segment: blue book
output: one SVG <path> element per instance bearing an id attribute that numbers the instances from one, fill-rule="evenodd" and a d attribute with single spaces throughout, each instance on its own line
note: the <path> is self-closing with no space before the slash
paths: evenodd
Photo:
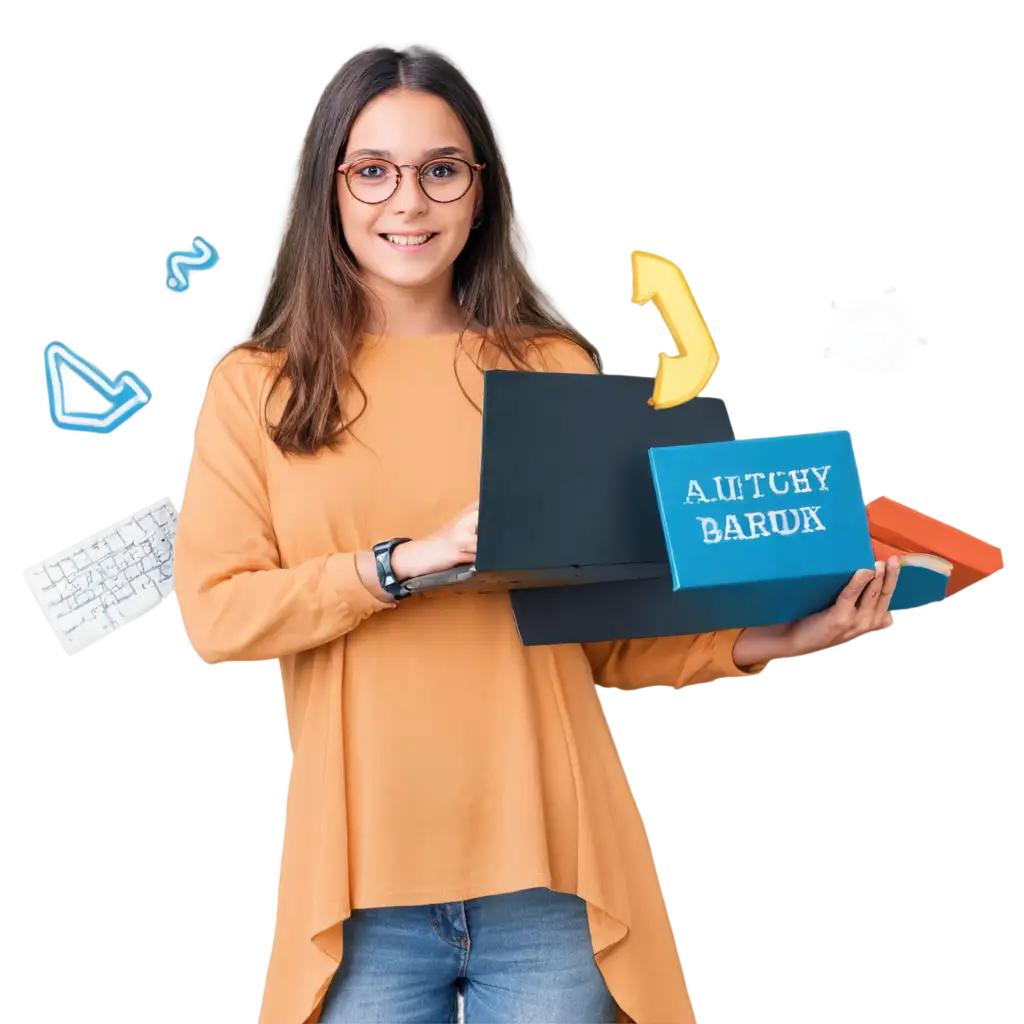
<path id="1" fill-rule="evenodd" d="M 836 431 L 810 434 L 654 448 L 648 452 L 670 565 L 673 590 L 694 612 L 693 632 L 789 622 L 831 606 L 857 570 L 875 565 L 865 505 L 849 432 Z"/>
<path id="2" fill-rule="evenodd" d="M 897 553 L 901 565 L 896 587 L 890 599 L 889 610 L 893 611 L 913 608 L 943 600 L 946 596 L 953 564 L 944 558 L 928 553 Z M 883 557 L 876 544 L 875 552 L 878 557 Z"/>

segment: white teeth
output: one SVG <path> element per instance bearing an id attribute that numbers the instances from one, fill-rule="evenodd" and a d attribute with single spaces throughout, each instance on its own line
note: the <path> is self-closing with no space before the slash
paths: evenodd
<path id="1" fill-rule="evenodd" d="M 387 234 L 384 236 L 391 242 L 400 245 L 416 245 L 425 243 L 432 236 L 430 233 L 417 236 L 403 236 Z"/>

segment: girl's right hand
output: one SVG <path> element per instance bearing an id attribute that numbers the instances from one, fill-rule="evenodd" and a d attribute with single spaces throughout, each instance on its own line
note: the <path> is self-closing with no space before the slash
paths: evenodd
<path id="1" fill-rule="evenodd" d="M 449 569 L 461 564 L 471 564 L 475 559 L 477 547 L 478 501 L 475 501 L 444 526 L 427 537 L 419 540 L 411 540 L 396 547 L 392 554 L 392 567 L 399 580 Z"/>

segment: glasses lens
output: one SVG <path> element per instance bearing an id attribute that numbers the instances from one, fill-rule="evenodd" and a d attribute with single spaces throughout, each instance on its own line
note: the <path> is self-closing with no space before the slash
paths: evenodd
<path id="1" fill-rule="evenodd" d="M 391 163 L 377 159 L 365 159 L 354 163 L 347 172 L 349 187 L 356 198 L 369 203 L 385 201 L 395 191 L 398 173 L 397 168 Z"/>
<path id="2" fill-rule="evenodd" d="M 432 199 L 439 202 L 450 202 L 460 198 L 469 190 L 472 178 L 472 168 L 468 163 L 457 158 L 443 158 L 426 163 L 421 170 L 421 181 L 425 192 Z"/>

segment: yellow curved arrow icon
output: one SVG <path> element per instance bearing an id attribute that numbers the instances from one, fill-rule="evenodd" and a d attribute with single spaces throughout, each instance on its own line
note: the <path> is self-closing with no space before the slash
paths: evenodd
<path id="1" fill-rule="evenodd" d="M 659 354 L 659 365 L 652 397 L 647 403 L 659 409 L 670 408 L 695 398 L 706 385 L 718 365 L 719 354 L 683 275 L 677 266 L 665 258 L 642 251 L 633 251 L 632 256 L 633 284 L 632 302 L 642 305 L 652 299 L 675 341 L 679 355 Z"/>

